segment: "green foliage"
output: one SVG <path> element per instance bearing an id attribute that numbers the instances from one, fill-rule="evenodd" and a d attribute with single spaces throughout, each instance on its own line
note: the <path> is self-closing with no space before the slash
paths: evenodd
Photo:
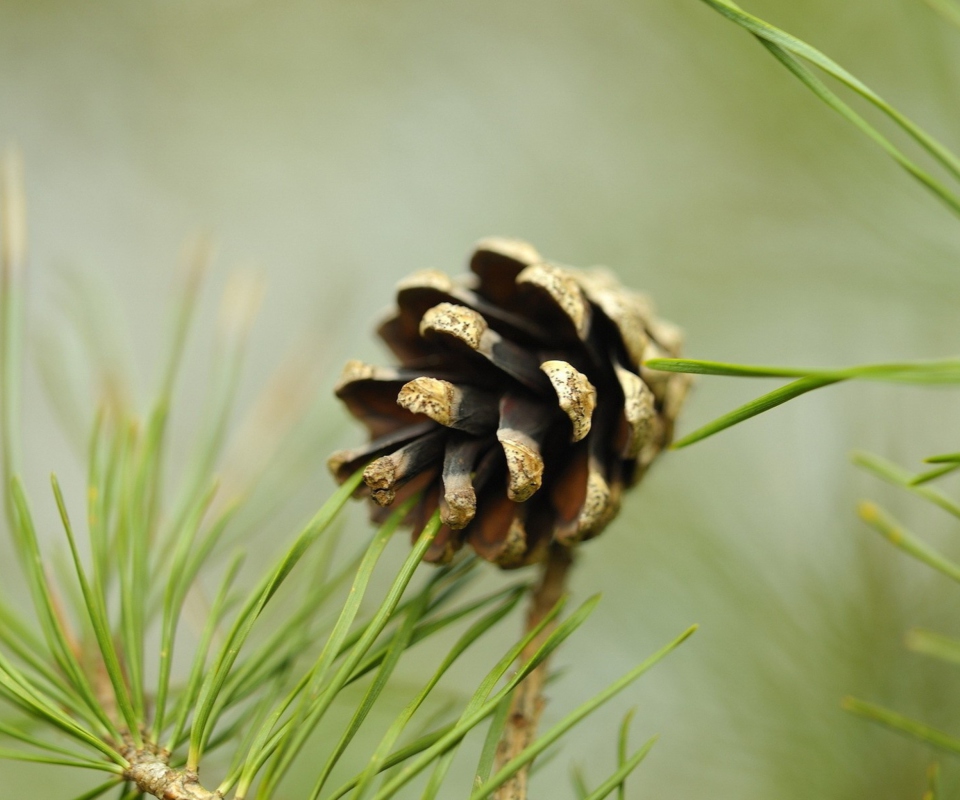
<path id="1" fill-rule="evenodd" d="M 810 391 L 849 380 L 867 380 L 924 386 L 960 384 L 960 360 L 871 365 L 840 369 L 801 369 L 742 365 L 684 359 L 651 359 L 645 366 L 654 369 L 703 375 L 757 378 L 797 378 L 793 382 L 766 394 L 712 421 L 678 440 L 673 447 L 681 448 L 703 440 Z M 934 470 L 912 473 L 874 455 L 859 453 L 854 455 L 854 463 L 885 481 L 916 494 L 960 520 L 960 503 L 928 483 L 958 468 L 957 454 L 936 455 L 926 459 L 926 463 L 945 465 Z M 960 566 L 941 554 L 897 523 L 892 516 L 872 503 L 860 504 L 860 516 L 869 525 L 900 550 L 955 581 L 960 582 Z M 843 704 L 845 709 L 949 752 L 960 753 L 960 739 L 878 706 L 848 697 Z M 915 630 L 908 638 L 908 643 L 915 651 L 957 663 L 960 659 L 960 643 L 938 634 Z"/>
<path id="2" fill-rule="evenodd" d="M 764 395 L 718 418 L 676 441 L 672 447 L 681 448 L 702 440 L 811 391 L 848 380 L 867 380 L 920 385 L 943 385 L 960 384 L 960 360 L 953 359 L 927 362 L 867 365 L 840 369 L 805 369 L 743 365 L 687 359 L 661 359 L 648 359 L 645 366 L 656 370 L 704 375 L 758 378 L 797 378 L 797 380 Z"/>
<path id="3" fill-rule="evenodd" d="M 891 156 L 906 171 L 936 196 L 955 213 L 960 214 L 960 195 L 923 169 L 900 149 L 886 136 L 825 85 L 803 62 L 813 65 L 857 94 L 878 110 L 911 138 L 945 170 L 949 179 L 960 180 L 960 158 L 861 81 L 819 50 L 784 31 L 746 12 L 729 0 L 702 0 L 722 15 L 752 34 L 791 72 L 819 98 L 853 124 Z"/>
<path id="4" fill-rule="evenodd" d="M 446 774 L 467 733 L 488 724 L 474 784 L 461 795 L 484 799 L 563 737 L 572 727 L 622 691 L 690 635 L 693 627 L 554 725 L 519 756 L 494 772 L 494 756 L 515 688 L 587 620 L 600 600 L 595 595 L 564 618 L 565 599 L 495 662 L 458 714 L 412 725 L 446 673 L 468 652 L 480 664 L 487 656 L 479 645 L 486 634 L 506 621 L 531 587 L 523 580 L 492 593 L 466 595 L 483 569 L 469 556 L 439 569 L 421 568 L 422 558 L 441 525 L 435 514 L 379 597 L 374 589 L 388 545 L 417 498 L 398 509 L 343 566 L 337 552 L 337 519 L 362 479 L 360 471 L 332 494 L 264 569 L 248 570 L 238 544 L 249 497 L 262 475 L 237 488 L 214 477 L 222 460 L 258 286 L 243 278 L 227 287 L 207 410 L 185 470 L 167 466 L 168 421 L 208 251 L 201 246 L 183 278 L 172 313 L 168 351 L 144 425 L 122 397 L 106 395 L 89 438 L 84 526 L 55 475 L 50 483 L 73 573 L 55 574 L 34 522 L 34 505 L 22 484 L 18 413 L 24 298 L 23 201 L 12 161 L 4 170 L 2 286 L 0 290 L 0 423 L 4 503 L 10 533 L 40 632 L 0 594 L 0 696 L 10 717 L 0 722 L 0 736 L 14 746 L 0 748 L 0 757 L 102 772 L 109 779 L 77 796 L 91 800 L 118 788 L 121 799 L 141 796 L 135 767 L 151 760 L 187 775 L 220 776 L 205 796 L 266 799 L 280 796 L 283 781 L 295 771 L 308 771 L 315 783 L 310 798 L 392 798 L 430 769 L 425 797 L 443 797 Z M 370 729 L 398 665 L 416 644 L 455 632 L 462 629 L 419 691 L 379 736 Z M 618 770 L 588 797 L 602 798 L 619 788 L 653 743 L 628 756 L 624 731 Z M 334 790 L 327 787 L 347 752 L 363 751 L 365 767 Z M 203 628 L 192 636 L 181 622 L 198 603 L 207 611 Z M 526 647 L 543 633 L 537 652 L 513 669 Z M 178 671 L 176 654 L 186 649 L 188 669 Z M 185 476 L 172 491 L 165 484 L 175 472 Z M 350 707 L 345 724 L 332 710 Z M 316 760 L 317 739 L 330 751 Z"/>
<path id="5" fill-rule="evenodd" d="M 960 195 L 923 169 L 880 131 L 831 90 L 806 64 L 812 65 L 864 99 L 914 141 L 944 170 L 948 181 L 960 180 L 960 158 L 857 78 L 820 51 L 788 33 L 748 13 L 729 0 L 703 0 L 722 15 L 755 36 L 786 68 L 825 103 L 852 123 L 955 213 L 960 213 Z M 691 445 L 811 391 L 850 380 L 864 380 L 924 386 L 960 385 L 960 359 L 869 365 L 838 369 L 801 369 L 745 365 L 686 359 L 653 359 L 645 363 L 650 369 L 704 375 L 755 378 L 792 378 L 792 382 L 759 397 L 685 435 L 674 444 L 675 449 Z M 928 484 L 960 468 L 960 453 L 927 457 L 926 463 L 941 466 L 914 474 L 871 454 L 856 454 L 853 462 L 881 479 L 923 498 L 960 519 L 960 503 Z M 915 536 L 874 503 L 860 504 L 860 517 L 897 548 L 949 578 L 960 583 L 960 566 Z M 877 705 L 850 697 L 843 700 L 844 709 L 950 753 L 960 754 L 960 739 Z M 953 663 L 960 663 L 960 642 L 932 631 L 916 630 L 907 635 L 907 645 L 915 651 Z M 960 8 L 950 0 L 928 0 L 929 4 L 955 24 L 960 24 Z M 937 766 L 931 768 L 927 798 L 939 797 Z"/>

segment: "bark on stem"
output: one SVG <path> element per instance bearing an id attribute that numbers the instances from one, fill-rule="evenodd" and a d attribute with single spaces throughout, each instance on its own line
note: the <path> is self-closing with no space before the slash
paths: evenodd
<path id="1" fill-rule="evenodd" d="M 497 749 L 495 770 L 499 769 L 529 746 L 535 740 L 539 720 L 546 703 L 542 692 L 548 673 L 549 659 L 540 664 L 514 691 L 508 720 Z M 555 544 L 551 549 L 539 583 L 532 596 L 526 620 L 526 631 L 531 631 L 556 604 L 565 591 L 566 577 L 573 560 L 571 549 Z M 494 796 L 495 800 L 526 800 L 529 764 L 500 788 Z M 530 659 L 556 627 L 555 622 L 546 627 L 523 651 L 520 658 L 521 662 Z"/>
<path id="2" fill-rule="evenodd" d="M 151 749 L 135 750 L 126 755 L 130 766 L 124 771 L 124 778 L 135 785 L 142 792 L 164 800 L 222 800 L 222 795 L 217 792 L 208 790 L 200 785 L 197 773 L 189 770 L 171 768 L 167 762 L 169 754 L 165 752 L 155 752 Z"/>

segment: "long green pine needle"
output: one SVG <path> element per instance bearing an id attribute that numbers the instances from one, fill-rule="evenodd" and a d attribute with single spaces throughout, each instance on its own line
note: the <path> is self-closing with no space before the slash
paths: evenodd
<path id="1" fill-rule="evenodd" d="M 521 753 L 506 764 L 486 782 L 475 789 L 469 800 L 483 800 L 488 797 L 515 774 L 582 720 L 622 691 L 681 644 L 696 631 L 697 626 L 692 626 L 674 640 L 592 698 L 580 706 L 538 738 Z M 618 784 L 614 783 L 610 786 L 610 792 Z"/>
<path id="2" fill-rule="evenodd" d="M 960 754 L 960 739 L 949 734 L 874 704 L 851 697 L 843 699 L 842 707 L 846 710 L 857 715 L 878 723 L 942 750 L 956 754 Z"/>

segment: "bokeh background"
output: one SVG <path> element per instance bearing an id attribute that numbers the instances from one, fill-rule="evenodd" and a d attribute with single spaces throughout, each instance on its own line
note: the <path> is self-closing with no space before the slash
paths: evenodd
<path id="1" fill-rule="evenodd" d="M 345 358 L 386 359 L 368 332 L 400 276 L 422 267 L 461 271 L 473 240 L 491 234 L 522 236 L 560 262 L 611 265 L 626 283 L 651 292 L 663 314 L 684 326 L 691 356 L 756 363 L 830 365 L 952 355 L 958 351 L 959 224 L 880 152 L 808 93 L 756 43 L 696 0 L 522 2 L 163 0 L 94 3 L 0 0 L 0 141 L 18 143 L 25 161 L 31 236 L 30 371 L 25 389 L 27 479 L 39 497 L 51 468 L 80 485 L 77 444 L 93 409 L 88 351 L 134 372 L 133 391 L 144 398 L 159 362 L 167 299 L 186 238 L 208 230 L 218 244 L 174 423 L 183 450 L 203 406 L 219 289 L 238 265 L 261 273 L 267 288 L 240 391 L 238 420 L 291 346 L 301 353 L 321 391 L 290 499 L 254 535 L 254 550 L 288 534 L 330 491 L 324 456 L 362 435 L 327 394 Z M 612 769 L 616 726 L 626 706 L 638 705 L 636 738 L 659 731 L 661 739 L 630 785 L 630 796 L 692 798 L 920 798 L 931 751 L 841 712 L 840 698 L 854 693 L 958 733 L 957 675 L 903 648 L 903 633 L 916 624 L 960 635 L 955 592 L 867 530 L 854 515 L 859 497 L 877 498 L 947 552 L 960 552 L 951 522 L 855 470 L 848 453 L 862 447 L 915 467 L 926 454 L 958 450 L 957 395 L 949 392 L 850 384 L 807 397 L 694 447 L 664 457 L 605 536 L 586 547 L 572 584 L 578 599 L 603 589 L 601 608 L 561 655 L 546 720 L 557 719 L 694 621 L 700 633 L 609 708 L 580 727 L 536 781 L 536 797 L 573 797 L 568 771 L 578 764 L 595 784 Z M 960 147 L 960 35 L 919 0 L 751 0 L 748 9 L 819 46 L 953 147 Z M 769 387 L 759 382 L 701 379 L 680 430 L 688 430 Z M 9 796 L 68 797 L 76 777 L 4 763 L 0 769 Z M 435 654 L 421 652 L 398 673 L 413 686 Z"/>

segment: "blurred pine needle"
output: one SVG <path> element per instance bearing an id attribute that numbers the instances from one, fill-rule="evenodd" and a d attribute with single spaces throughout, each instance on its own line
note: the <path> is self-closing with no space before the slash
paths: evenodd
<path id="1" fill-rule="evenodd" d="M 493 720 L 469 793 L 472 800 L 486 798 L 684 641 L 693 627 L 558 722 L 513 760 L 491 774 L 492 750 L 515 688 L 588 619 L 600 600 L 595 595 L 563 619 L 564 597 L 539 625 L 498 658 L 458 715 L 430 720 L 411 742 L 411 725 L 444 676 L 469 649 L 473 660 L 487 657 L 474 649 L 486 634 L 506 621 L 530 586 L 521 581 L 487 594 L 465 594 L 480 573 L 473 558 L 462 558 L 421 578 L 421 560 L 441 524 L 435 514 L 379 598 L 371 595 L 388 544 L 416 498 L 403 505 L 339 568 L 335 522 L 362 478 L 359 470 L 280 546 L 271 563 L 246 569 L 241 532 L 249 529 L 249 499 L 270 472 L 274 455 L 290 435 L 300 435 L 318 383 L 305 377 L 300 354 L 281 367 L 237 437 L 230 427 L 250 331 L 263 289 L 258 276 L 239 272 L 229 279 L 223 294 L 204 413 L 185 465 L 168 464 L 169 423 L 192 319 L 211 256 L 210 243 L 200 239 L 188 252 L 175 294 L 166 355 L 148 411 L 141 420 L 127 391 L 116 390 L 125 376 L 104 382 L 101 403 L 89 437 L 85 506 L 80 514 L 54 474 L 50 483 L 71 565 L 52 572 L 22 475 L 19 407 L 22 363 L 26 258 L 25 208 L 19 157 L 12 152 L 0 167 L 0 278 L 0 444 L 5 512 L 23 578 L 29 590 L 40 633 L 0 594 L 0 696 L 9 715 L 0 721 L 0 736 L 14 746 L 0 748 L 0 758 L 99 772 L 107 779 L 92 788 L 77 780 L 77 800 L 92 800 L 118 788 L 123 799 L 150 794 L 169 800 L 275 798 L 294 769 L 314 776 L 310 798 L 392 798 L 429 770 L 427 797 L 439 797 L 450 765 L 467 734 Z M 399 662 L 419 642 L 459 630 L 451 648 L 438 650 L 436 670 L 382 735 L 369 730 Z M 630 757 L 624 750 L 617 772 L 589 797 L 607 796 L 639 764 L 652 742 Z M 365 767 L 332 791 L 328 787 L 346 753 L 363 752 Z M 198 599 L 207 612 L 201 631 L 189 633 L 181 623 Z M 541 630 L 550 632 L 531 656 L 516 661 Z M 343 727 L 330 710 L 345 704 L 353 709 Z"/>

